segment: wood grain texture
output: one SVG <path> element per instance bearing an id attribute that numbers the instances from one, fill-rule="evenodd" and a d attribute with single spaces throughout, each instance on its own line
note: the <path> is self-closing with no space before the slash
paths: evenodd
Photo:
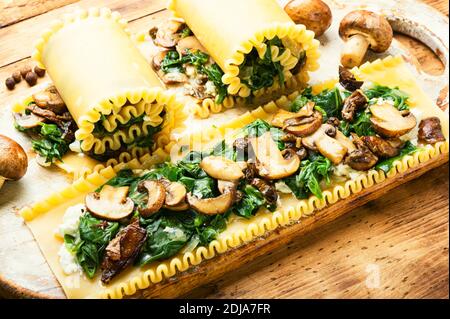
<path id="1" fill-rule="evenodd" d="M 241 298 L 367 298 L 449 298 L 448 279 L 448 166 L 444 165 L 427 173 L 417 180 L 409 182 L 378 199 L 354 210 L 349 214 L 306 235 L 293 239 L 272 253 L 267 253 L 249 262 L 244 266 L 203 287 L 197 289 L 184 297 Z M 163 10 L 166 0 L 84 0 L 65 6 L 56 6 L 57 1 L 62 4 L 64 0 L 53 1 L 56 9 L 36 16 L 31 15 L 23 20 L 0 29 L 0 78 L 2 82 L 12 71 L 29 62 L 31 44 L 46 25 L 53 19 L 66 12 L 71 12 L 74 8 L 106 5 L 121 12 L 124 17 L 131 21 L 130 26 L 133 31 L 142 31 L 168 13 Z M 29 276 L 19 276 L 13 281 L 3 278 L 0 269 L 0 282 L 7 283 L 0 286 L 0 295 L 7 297 L 42 297 L 46 296 L 63 297 L 62 291 L 41 256 L 29 256 Z M 432 75 L 442 73 L 442 64 L 428 48 L 407 37 L 396 35 L 399 40 L 413 51 L 423 69 Z M 10 245 L 26 252 L 36 251 L 36 245 L 27 229 L 23 227 L 20 232 L 9 232 L 9 241 L 2 245 Z M 16 99 L 30 94 L 36 87 L 31 90 L 23 81 L 14 91 L 10 92 L 0 85 L 0 108 L 6 107 Z M 377 266 L 380 270 L 380 284 L 378 288 L 368 289 L 364 283 Z M 428 0 L 427 2 L 448 16 L 448 2 L 444 0 Z M 0 213 L 0 224 L 16 223 L 12 212 Z M 33 290 L 22 289 L 25 284 Z"/>
<path id="2" fill-rule="evenodd" d="M 0 28 L 4 27 L 35 16 L 72 3 L 78 0 L 31 0 L 33 1 L 25 0 L 10 0 L 8 1 L 3 1 L 0 5 Z"/>

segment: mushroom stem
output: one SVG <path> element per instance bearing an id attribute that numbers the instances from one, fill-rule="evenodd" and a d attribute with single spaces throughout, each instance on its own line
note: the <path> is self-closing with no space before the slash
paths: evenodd
<path id="1" fill-rule="evenodd" d="M 1 189 L 5 181 L 5 178 L 4 178 L 0 176 L 0 189 Z"/>
<path id="2" fill-rule="evenodd" d="M 344 48 L 341 55 L 341 63 L 344 67 L 349 68 L 353 68 L 353 67 L 361 65 L 363 59 L 367 51 L 369 46 L 369 42 L 364 35 L 356 34 L 349 38 L 349 40 L 345 43 Z"/>

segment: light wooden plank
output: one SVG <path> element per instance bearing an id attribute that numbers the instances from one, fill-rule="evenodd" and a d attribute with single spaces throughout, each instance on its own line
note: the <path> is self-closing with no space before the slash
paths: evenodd
<path id="1" fill-rule="evenodd" d="M 43 14 L 0 29 L 0 36 L 2 48 L 0 51 L 0 66 L 4 66 L 26 58 L 30 56 L 32 51 L 32 45 L 43 31 L 51 22 L 66 13 L 70 13 L 79 8 L 102 7 L 106 6 L 115 11 L 119 11 L 125 19 L 132 21 L 151 14 L 165 8 L 166 4 L 166 0 L 130 0 L 126 1 L 118 0 L 83 0 L 76 3 L 59 8 Z"/>
<path id="2" fill-rule="evenodd" d="M 0 28 L 13 24 L 18 22 L 41 14 L 54 9 L 59 8 L 78 1 L 79 0 L 31 0 L 33 1 L 25 0 L 5 0 L 0 3 Z"/>

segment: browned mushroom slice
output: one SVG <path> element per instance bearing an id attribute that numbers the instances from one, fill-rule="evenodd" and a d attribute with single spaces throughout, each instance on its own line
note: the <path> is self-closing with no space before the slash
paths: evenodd
<path id="1" fill-rule="evenodd" d="M 301 24 L 305 25 L 307 29 L 313 31 L 316 37 L 320 36 L 330 27 L 332 20 L 332 13 L 328 5 L 324 2 L 320 0 L 292 0 L 288 2 L 284 8 L 285 11 L 296 24 Z"/>
<path id="2" fill-rule="evenodd" d="M 180 55 L 184 55 L 188 52 L 195 52 L 197 51 L 206 52 L 206 50 L 201 44 L 195 36 L 189 36 L 179 40 L 176 49 Z"/>
<path id="3" fill-rule="evenodd" d="M 329 124 L 323 124 L 315 133 L 302 139 L 302 142 L 305 147 L 314 151 L 319 151 L 323 155 L 329 159 L 336 165 L 341 163 L 348 151 L 348 149 L 345 145 L 347 141 L 343 143 L 332 137 L 326 134 L 326 131 L 334 127 Z M 338 134 L 338 130 L 336 130 L 336 137 Z M 339 137 L 343 139 L 340 134 Z"/>
<path id="4" fill-rule="evenodd" d="M 54 86 L 50 86 L 44 90 L 36 93 L 32 96 L 34 101 L 40 108 L 47 109 L 57 114 L 62 114 L 67 111 L 67 109 L 64 102 Z"/>
<path id="5" fill-rule="evenodd" d="M 341 57 L 341 62 L 344 67 L 351 68 L 360 65 L 369 47 L 373 51 L 379 53 L 386 51 L 390 47 L 393 36 L 393 31 L 388 21 L 382 16 L 366 10 L 356 10 L 347 14 L 340 23 L 339 30 L 340 37 L 346 42 Z"/>
<path id="6" fill-rule="evenodd" d="M 323 118 L 322 113 L 317 111 L 314 111 L 312 116 L 292 119 L 289 119 L 284 122 L 285 126 L 284 130 L 296 136 L 303 137 L 313 134 L 316 131 L 321 127 Z"/>
<path id="7" fill-rule="evenodd" d="M 400 149 L 393 146 L 387 141 L 380 137 L 376 136 L 363 136 L 365 137 L 361 137 L 361 139 L 370 150 L 377 156 L 383 158 L 388 158 L 397 156 L 400 152 Z"/>
<path id="8" fill-rule="evenodd" d="M 345 99 L 343 107 L 341 114 L 344 119 L 350 122 L 352 122 L 357 111 L 366 107 L 368 100 L 361 90 L 355 90 L 350 96 Z"/>
<path id="9" fill-rule="evenodd" d="M 269 179 L 280 179 L 294 174 L 298 170 L 300 163 L 300 159 L 295 153 L 288 159 L 284 158 L 277 145 L 273 140 L 269 131 L 259 137 L 255 137 L 249 140 L 257 160 L 256 167 L 260 176 Z"/>
<path id="10" fill-rule="evenodd" d="M 14 119 L 17 125 L 19 125 L 21 128 L 28 129 L 39 127 L 41 123 L 45 122 L 45 118 L 42 117 L 34 114 L 34 113 L 27 114 L 23 113 L 14 113 Z"/>
<path id="11" fill-rule="evenodd" d="M 228 191 L 223 194 L 217 197 L 213 198 L 200 199 L 191 193 L 187 193 L 187 200 L 191 208 L 197 212 L 203 214 L 209 215 L 213 215 L 222 214 L 228 211 L 228 210 L 232 205 L 234 201 L 235 195 L 235 191 Z"/>
<path id="12" fill-rule="evenodd" d="M 169 206 L 165 205 L 163 207 L 168 210 L 173 211 L 185 211 L 189 209 L 190 207 L 188 203 L 184 201 L 178 204 L 173 206 Z"/>
<path id="13" fill-rule="evenodd" d="M 217 179 L 222 180 L 234 181 L 238 180 L 244 176 L 240 166 L 235 162 L 224 157 L 220 156 L 208 156 L 203 159 L 200 164 L 200 167 L 210 176 Z"/>
<path id="14" fill-rule="evenodd" d="M 271 125 L 276 127 L 283 128 L 285 125 L 285 121 L 289 119 L 294 118 L 309 117 L 313 115 L 314 111 L 314 103 L 309 101 L 306 105 L 297 112 L 291 112 L 281 109 L 275 114 L 271 122 Z"/>
<path id="15" fill-rule="evenodd" d="M 237 188 L 238 182 L 234 181 L 232 181 L 218 180 L 217 183 L 218 189 L 221 194 L 223 194 L 229 191 L 236 190 Z"/>
<path id="16" fill-rule="evenodd" d="M 341 66 L 339 66 L 339 83 L 347 90 L 352 92 L 356 90 L 361 88 L 361 86 L 365 83 L 362 81 L 357 81 L 354 75 L 347 69 Z"/>
<path id="17" fill-rule="evenodd" d="M 412 113 L 406 116 L 402 116 L 402 113 L 396 108 L 392 105 L 387 103 L 382 105 L 376 104 L 370 106 L 370 110 L 372 114 L 371 119 L 370 119 L 373 125 L 376 132 L 381 135 L 387 137 L 398 137 L 406 134 L 414 128 L 417 124 L 416 119 Z"/>
<path id="18" fill-rule="evenodd" d="M 132 214 L 134 207 L 134 203 L 131 199 L 127 197 L 129 189 L 127 186 L 121 187 L 115 187 L 108 185 L 104 185 L 100 192 L 92 192 L 87 195 L 85 199 L 85 204 L 88 211 L 93 215 L 101 219 L 112 221 L 117 221 L 126 218 Z"/>
<path id="19" fill-rule="evenodd" d="M 102 271 L 101 281 L 106 284 L 108 283 L 117 275 L 130 265 L 131 265 L 139 253 L 147 237 L 147 231 L 139 225 L 139 221 L 136 217 L 130 224 L 121 230 L 119 232 L 113 240 L 112 239 L 106 248 L 106 252 L 102 264 Z"/>
<path id="20" fill-rule="evenodd" d="M 348 165 L 352 168 L 356 170 L 365 171 L 370 169 L 378 162 L 378 157 L 372 153 L 368 147 L 364 143 L 356 134 L 352 133 L 353 141 L 357 148 L 357 149 L 353 151 L 346 157 L 345 162 Z"/>
<path id="21" fill-rule="evenodd" d="M 180 30 L 183 24 L 181 22 L 174 20 L 169 20 L 159 26 L 157 31 L 155 37 L 154 41 L 156 45 L 167 48 L 172 48 L 176 46 L 181 37 L 177 32 Z"/>
<path id="22" fill-rule="evenodd" d="M 428 144 L 434 144 L 441 141 L 445 141 L 445 137 L 443 134 L 441 125 L 439 117 L 429 117 L 421 121 L 419 125 L 418 138 L 420 142 Z"/>
<path id="23" fill-rule="evenodd" d="M 146 203 L 144 207 L 139 207 L 139 211 L 140 215 L 146 218 L 159 211 L 162 207 L 165 201 L 166 196 L 166 192 L 165 188 L 161 182 L 157 181 L 151 181 L 147 180 L 141 182 L 138 186 L 138 190 L 141 192 L 145 192 L 149 195 Z"/>
<path id="24" fill-rule="evenodd" d="M 187 192 L 185 187 L 182 183 L 176 182 L 172 182 L 166 179 L 162 179 L 161 182 L 163 185 L 165 189 L 166 194 L 165 199 L 165 205 L 169 207 L 171 206 L 175 206 L 183 202 L 184 202 L 185 198 Z"/>

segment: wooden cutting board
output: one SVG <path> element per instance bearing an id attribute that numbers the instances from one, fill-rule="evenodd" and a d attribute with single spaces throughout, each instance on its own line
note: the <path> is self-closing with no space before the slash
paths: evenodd
<path id="1" fill-rule="evenodd" d="M 186 297 L 271 298 L 403 298 L 448 298 L 448 165 L 442 165 L 418 179 L 398 187 L 382 197 L 354 210 L 349 214 L 306 235 L 288 242 L 273 253 L 269 252 L 219 280 L 190 292 Z M 7 183 L 0 191 L 0 293 L 6 297 L 39 297 L 62 298 L 64 294 L 52 274 L 27 228 L 15 214 L 17 207 L 40 197 L 43 183 L 51 190 L 68 182 L 67 177 L 55 172 L 51 174 L 31 163 L 30 176 L 41 176 L 39 183 L 32 187 L 30 177 L 18 183 Z M 55 18 L 78 7 L 107 6 L 122 13 L 130 22 L 132 31 L 144 31 L 166 16 L 165 0 L 127 1 L 72 0 L 35 1 L 32 7 L 22 5 L 27 1 L 15 0 L 0 10 L 0 79 L 4 80 L 14 70 L 28 63 L 32 40 Z M 419 71 L 418 76 L 429 93 L 444 110 L 448 105 L 448 84 L 446 92 L 444 77 L 448 77 L 448 71 L 430 50 L 405 36 L 397 35 L 391 53 L 400 53 Z M 408 21 L 392 20 L 402 31 L 419 38 L 435 50 L 441 59 L 448 59 L 448 18 L 437 11 L 424 6 L 418 1 L 402 0 L 394 10 L 404 10 L 428 28 L 417 28 Z M 2 84 L 0 91 L 0 133 L 7 131 L 10 124 L 9 105 L 19 98 L 30 94 L 39 87 L 29 88 L 22 82 L 13 92 L 7 92 Z M 329 2 L 333 8 L 335 29 L 341 16 L 355 5 L 356 1 L 346 0 Z M 320 39 L 324 44 L 324 59 L 335 56 L 336 32 L 332 29 Z M 427 1 L 448 16 L 448 3 L 444 0 Z M 395 1 L 364 0 L 356 3 L 376 6 L 385 3 L 384 10 Z M 26 147 L 28 141 L 18 138 Z M 329 66 L 330 73 L 337 68 Z M 438 27 L 446 25 L 445 30 Z M 419 70 L 426 70 L 430 75 Z"/>

